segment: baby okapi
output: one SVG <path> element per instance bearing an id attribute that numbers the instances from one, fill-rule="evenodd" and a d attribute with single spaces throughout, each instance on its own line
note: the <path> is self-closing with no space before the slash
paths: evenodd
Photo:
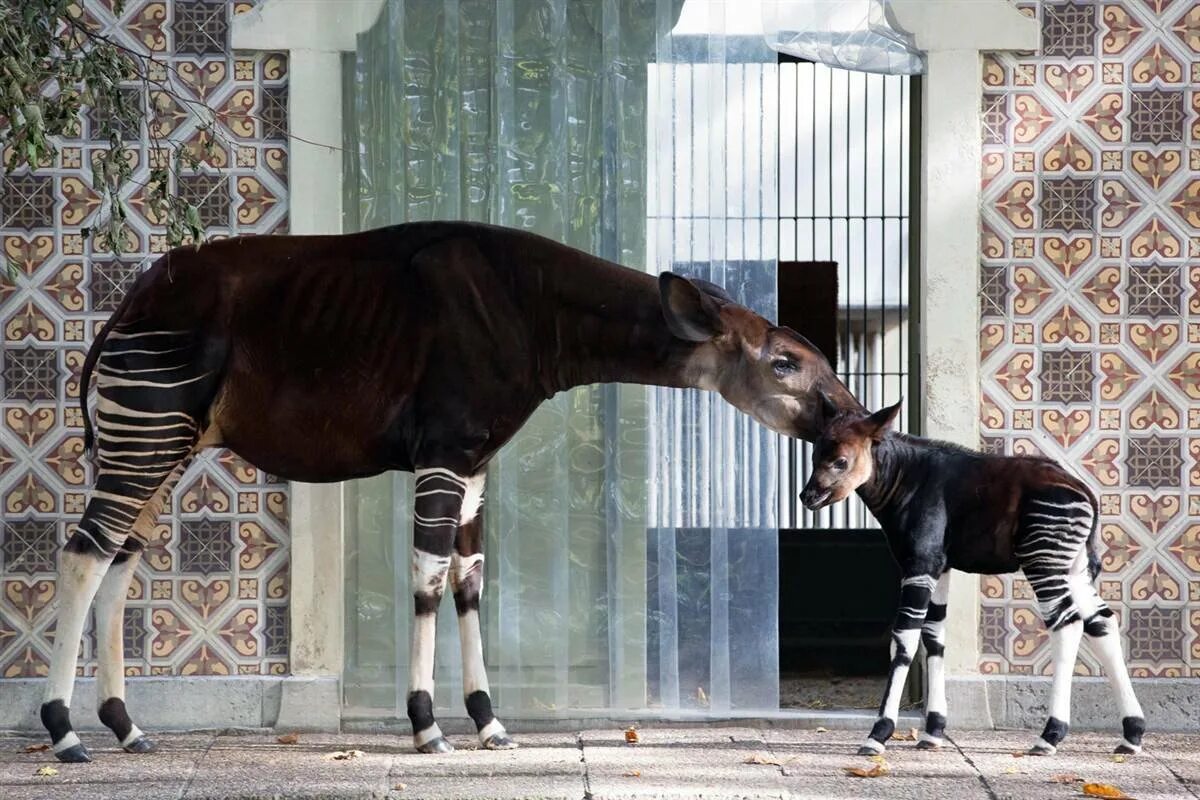
<path id="1" fill-rule="evenodd" d="M 1123 736 L 1116 753 L 1139 753 L 1146 724 L 1126 669 L 1115 617 L 1093 586 L 1101 567 L 1097 553 L 1097 500 L 1084 483 L 1048 458 L 1020 456 L 995 456 L 891 431 L 900 403 L 877 412 L 845 411 L 825 402 L 825 424 L 813 450 L 813 472 L 800 498 L 810 510 L 842 500 L 855 490 L 879 522 L 902 572 L 899 607 L 893 629 L 891 671 L 877 720 L 859 754 L 880 754 L 895 728 L 901 693 L 920 638 L 926 650 L 928 664 L 927 719 L 917 747 L 930 750 L 942 744 L 946 722 L 944 636 L 950 568 L 974 574 L 1004 574 L 1021 569 L 1032 587 L 1051 637 L 1053 670 L 1049 720 L 1029 753 L 1051 756 L 1068 732 L 1071 678 L 1081 638 L 1086 633 L 1114 689 L 1122 718 Z"/>
<path id="2" fill-rule="evenodd" d="M 76 659 L 86 614 L 96 600 L 100 717 L 128 752 L 145 752 L 153 746 L 128 716 L 124 700 L 122 621 L 125 597 L 147 535 L 192 456 L 204 447 L 226 446 L 263 471 L 294 481 L 330 483 L 398 469 L 416 474 L 412 568 L 414 611 L 408 707 L 416 747 L 423 753 L 451 750 L 433 716 L 435 612 L 449 580 L 459 617 L 466 707 L 484 748 L 516 746 L 492 711 L 478 625 L 484 556 L 480 511 L 487 463 L 545 399 L 574 386 L 602 381 L 710 389 L 776 432 L 812 439 L 821 413 L 818 390 L 832 396 L 841 410 L 860 408 L 818 351 L 802 337 L 743 308 L 715 285 L 666 273 L 656 278 L 525 232 L 468 222 L 411 223 L 352 235 L 243 237 L 172 251 L 141 275 L 97 337 L 83 365 L 80 385 L 86 445 L 98 453 L 95 487 L 80 523 L 62 551 L 56 635 L 42 717 L 60 761 L 90 760 L 69 719 Z M 93 369 L 98 393 L 95 437 L 85 407 Z"/>

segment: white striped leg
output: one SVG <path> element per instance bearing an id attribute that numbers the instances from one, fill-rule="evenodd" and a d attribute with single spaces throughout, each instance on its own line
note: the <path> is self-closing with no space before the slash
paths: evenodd
<path id="1" fill-rule="evenodd" d="M 937 749 L 943 745 L 948 711 L 946 697 L 945 672 L 945 633 L 950 574 L 948 570 L 937 580 L 922 630 L 921 639 L 926 652 L 927 678 L 925 730 L 920 733 L 917 745 L 918 749 Z"/>
<path id="2" fill-rule="evenodd" d="M 1140 752 L 1145 728 L 1144 714 L 1133 688 L 1124 657 L 1116 617 L 1097 615 L 1085 623 L 1085 631 L 1089 638 L 1089 646 L 1100 662 L 1114 692 L 1122 719 L 1122 740 L 1115 749 L 1116 754 L 1135 754 Z"/>
<path id="3" fill-rule="evenodd" d="M 879 710 L 879 716 L 867 738 L 858 751 L 860 755 L 876 755 L 885 751 L 886 743 L 894 732 L 898 715 L 900 702 L 912 661 L 916 654 L 927 610 L 936 581 L 931 575 L 922 574 L 906 576 L 901 582 L 900 602 L 892 635 L 890 673 L 884 697 Z"/>
<path id="4" fill-rule="evenodd" d="M 454 749 L 443 735 L 433 715 L 436 613 L 444 592 L 451 561 L 451 555 L 467 488 L 467 479 L 444 468 L 417 469 L 414 496 L 414 526 L 411 576 L 414 601 L 414 619 L 410 660 L 410 677 L 407 710 L 413 729 L 414 745 L 419 752 L 428 753 L 448 752 Z"/>
<path id="5" fill-rule="evenodd" d="M 484 559 L 482 552 L 464 556 L 454 553 L 451 576 L 458 615 L 462 656 L 465 704 L 469 715 L 475 723 L 481 745 L 488 749 L 513 749 L 518 745 L 507 733 L 506 729 L 493 713 L 480 631 L 479 604 L 482 590 Z"/>
<path id="6" fill-rule="evenodd" d="M 1052 756 L 1069 731 L 1070 715 L 1071 687 L 1074 668 L 1083 631 L 1083 622 L 1077 620 L 1050 632 L 1053 669 L 1050 703 L 1050 715 L 1042 734 L 1028 751 L 1032 755 Z"/>
<path id="7" fill-rule="evenodd" d="M 109 566 L 109 558 L 64 549 L 61 553 L 57 589 L 56 628 L 44 700 L 41 710 L 41 719 L 51 736 L 53 751 L 59 760 L 67 762 L 86 762 L 92 760 L 72 728 L 69 713 L 80 643 L 87 613 Z"/>
<path id="8" fill-rule="evenodd" d="M 153 745 L 130 719 L 125 706 L 123 623 L 127 594 L 137 564 L 140 560 L 141 552 L 139 548 L 131 552 L 125 551 L 117 557 L 102 581 L 95 599 L 95 610 L 98 654 L 97 681 L 98 714 L 100 719 L 116 736 L 121 745 L 127 752 L 142 753 L 152 751 Z"/>

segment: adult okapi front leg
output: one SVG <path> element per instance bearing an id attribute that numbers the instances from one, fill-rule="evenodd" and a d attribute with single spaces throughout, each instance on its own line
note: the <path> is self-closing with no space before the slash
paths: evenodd
<path id="1" fill-rule="evenodd" d="M 436 614 L 444 593 L 456 536 L 462 516 L 463 503 L 468 487 L 468 478 L 444 467 L 416 469 L 415 476 L 413 544 L 411 567 L 411 578 L 414 602 L 414 620 L 410 653 L 410 672 L 407 711 L 412 725 L 415 748 L 422 753 L 448 752 L 455 749 L 444 737 L 434 718 L 433 707 L 436 625 Z"/>
<path id="2" fill-rule="evenodd" d="M 467 711 L 475 724 L 482 747 L 489 749 L 511 749 L 517 746 L 493 712 L 483 653 L 479 610 L 484 578 L 483 529 L 480 508 L 485 476 L 481 473 L 468 481 L 467 496 L 463 503 L 462 518 L 451 560 L 450 576 L 459 623 L 462 657 L 464 698 Z"/>

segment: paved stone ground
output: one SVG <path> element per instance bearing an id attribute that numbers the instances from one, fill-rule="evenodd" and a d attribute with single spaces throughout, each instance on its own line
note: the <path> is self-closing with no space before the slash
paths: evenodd
<path id="1" fill-rule="evenodd" d="M 42 740 L 0 735 L 0 799 L 13 800 L 52 798 L 123 800 L 130 798 L 487 798 L 596 798 L 931 798 L 957 800 L 1033 800 L 1083 797 L 1081 781 L 1058 783 L 1050 779 L 1064 774 L 1116 786 L 1136 800 L 1200 797 L 1200 735 L 1150 735 L 1145 753 L 1117 763 L 1110 754 L 1114 735 L 1072 734 L 1058 755 L 1050 758 L 1013 757 L 1032 741 L 1031 732 L 956 732 L 951 745 L 939 752 L 918 752 L 910 741 L 892 741 L 886 759 L 888 774 L 874 778 L 847 777 L 843 766 L 873 767 L 872 761 L 854 756 L 860 732 L 740 727 L 675 728 L 650 726 L 641 729 L 639 745 L 626 745 L 620 729 L 521 735 L 522 748 L 507 752 L 477 751 L 469 736 L 450 736 L 460 750 L 442 757 L 413 754 L 400 737 L 378 734 L 304 734 L 295 745 L 278 744 L 275 735 L 160 734 L 158 753 L 141 756 L 122 754 L 97 732 L 84 736 L 96 760 L 89 765 L 60 765 L 46 752 L 24 753 L 25 747 Z M 332 753 L 355 749 L 362 755 L 350 760 L 331 760 Z M 45 765 L 57 769 L 57 775 L 37 775 Z"/>

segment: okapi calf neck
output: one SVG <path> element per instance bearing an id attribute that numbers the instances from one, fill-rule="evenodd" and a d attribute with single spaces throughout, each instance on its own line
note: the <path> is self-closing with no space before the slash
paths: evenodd
<path id="1" fill-rule="evenodd" d="M 128 587 L 147 537 L 192 457 L 205 447 L 228 447 L 252 465 L 283 479 L 308 482 L 341 481 L 398 469 L 416 473 L 411 577 L 414 615 L 408 707 L 416 747 L 424 753 L 451 750 L 433 715 L 435 613 L 449 583 L 459 617 L 466 706 L 485 748 L 516 746 L 492 710 L 479 625 L 484 559 L 480 514 L 487 463 L 547 397 L 576 385 L 605 381 L 711 389 L 776 432 L 811 439 L 818 432 L 822 395 L 842 412 L 861 409 L 817 350 L 795 331 L 773 325 L 712 284 L 666 273 L 656 278 L 525 232 L 473 223 L 410 223 L 352 235 L 242 237 L 171 251 L 140 276 L 96 338 L 81 369 L 80 393 L 86 446 L 97 455 L 96 487 L 61 557 L 57 629 L 42 716 L 61 761 L 87 761 L 90 755 L 72 729 L 69 712 L 79 643 L 88 609 L 96 601 L 101 717 L 128 752 L 146 752 L 154 747 L 125 709 L 120 620 Z M 98 398 L 95 429 L 87 411 L 88 388 L 94 371 Z"/>
<path id="2" fill-rule="evenodd" d="M 900 697 L 919 639 L 927 654 L 926 724 L 917 746 L 929 749 L 942 745 L 946 720 L 944 663 L 945 625 L 950 569 L 979 574 L 1024 573 L 1036 596 L 1041 616 L 1050 631 L 1054 669 L 1048 722 L 1029 753 L 1050 756 L 1066 736 L 1070 718 L 1070 684 L 1081 638 L 1086 635 L 1115 692 L 1123 729 L 1116 753 L 1139 753 L 1145 726 L 1142 710 L 1133 690 L 1122 652 L 1115 616 L 1094 588 L 1099 571 L 1096 497 L 1082 481 L 1051 460 L 1039 457 L 990 455 L 890 431 L 901 404 L 874 413 L 841 411 L 832 403 L 825 403 L 825 423 L 813 451 L 813 472 L 801 496 L 807 508 L 820 508 L 857 492 L 881 525 L 902 572 L 899 607 L 892 634 L 890 674 L 878 718 L 860 754 L 881 754 L 895 727 Z"/>

